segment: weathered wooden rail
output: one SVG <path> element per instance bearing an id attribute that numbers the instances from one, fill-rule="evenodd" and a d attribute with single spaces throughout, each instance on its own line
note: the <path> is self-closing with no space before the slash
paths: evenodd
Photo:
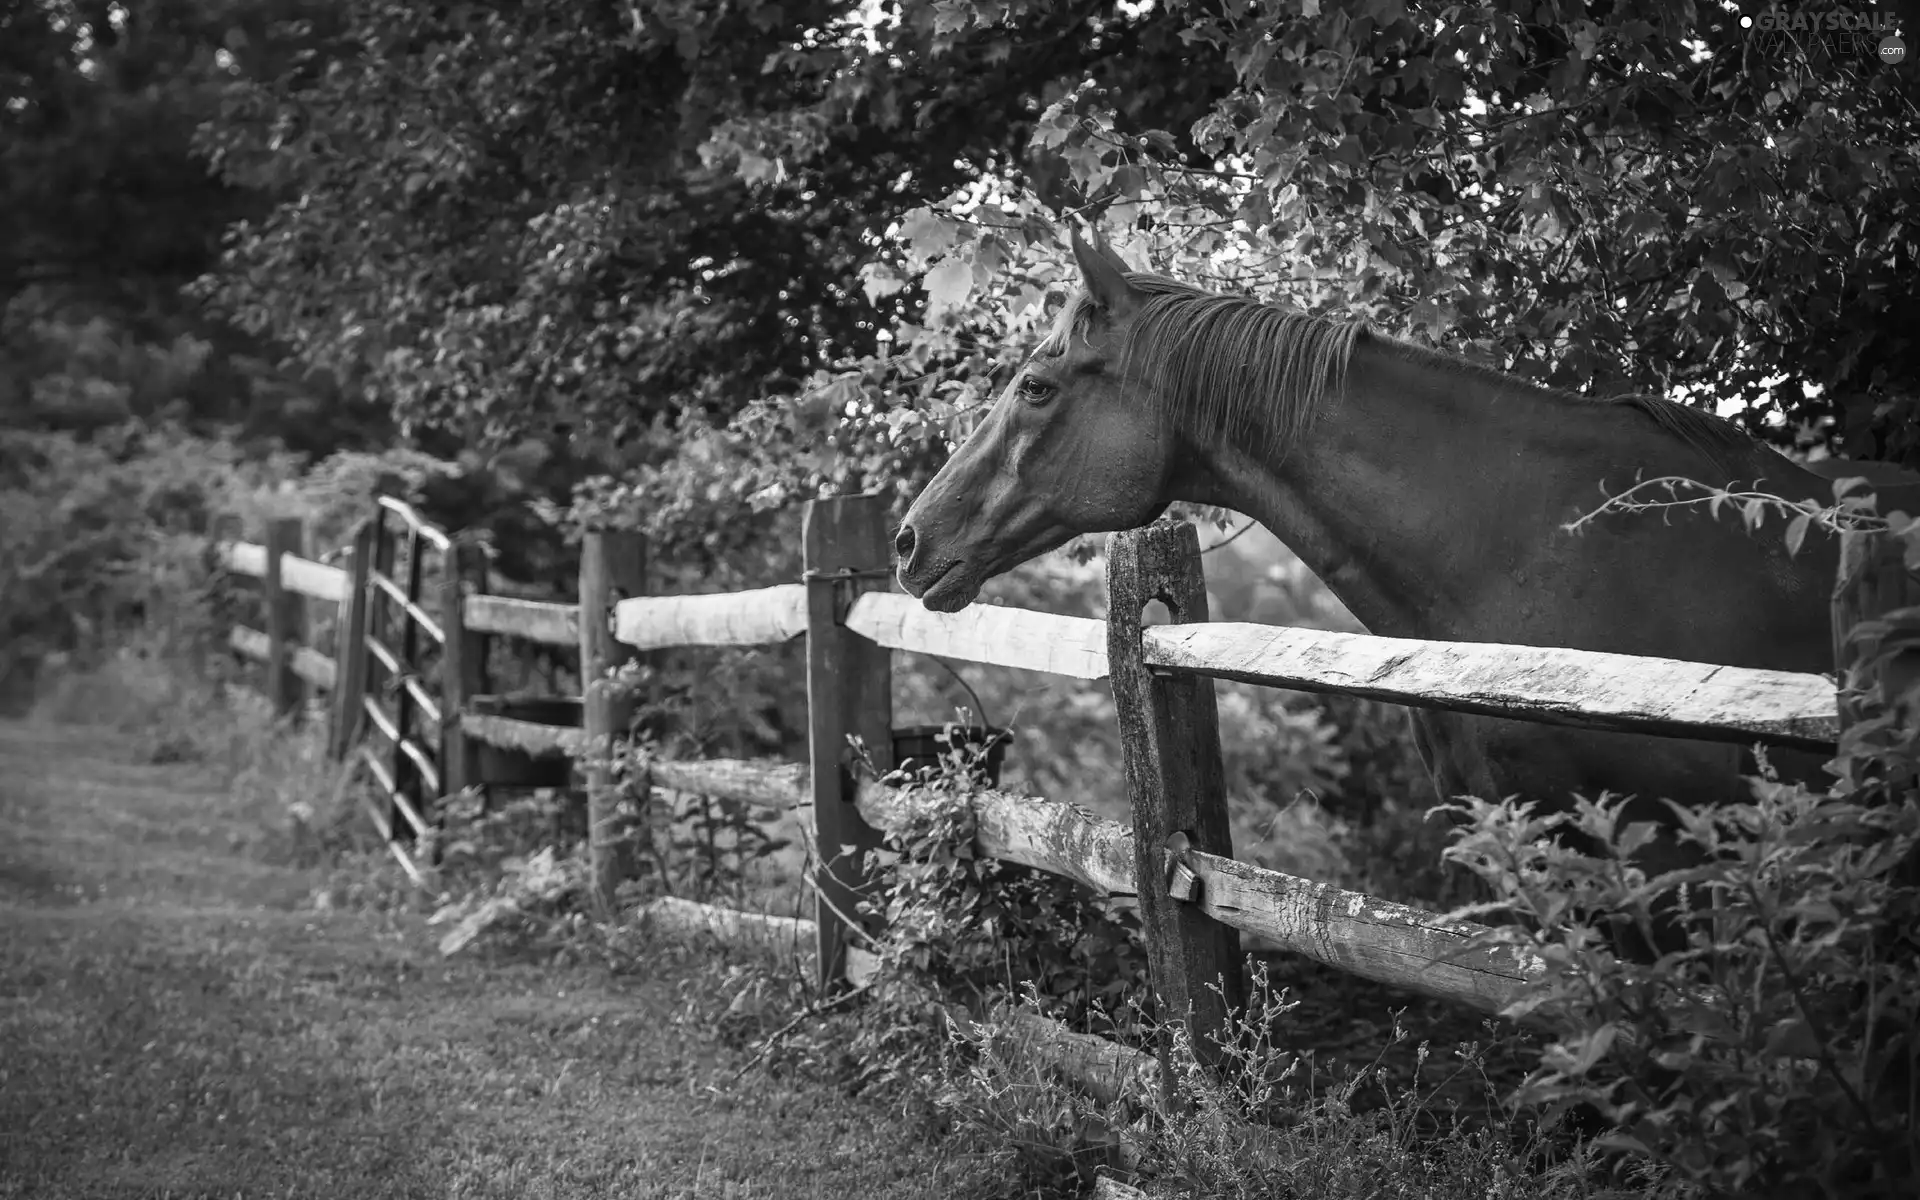
<path id="1" fill-rule="evenodd" d="M 853 776 L 847 741 L 856 736 L 880 768 L 889 767 L 892 649 L 1113 682 L 1133 817 L 1130 827 L 1054 801 L 987 789 L 967 797 L 978 852 L 1064 876 L 1102 893 L 1138 897 L 1160 1002 L 1192 1014 L 1196 1047 L 1240 994 L 1240 933 L 1377 981 L 1498 1014 L 1546 969 L 1527 954 L 1483 940 L 1483 927 L 1235 861 L 1229 839 L 1211 678 L 1358 695 L 1406 705 L 1657 736 L 1831 748 L 1840 728 L 1832 678 L 1561 649 L 1418 641 L 1209 621 L 1192 527 L 1163 525 L 1114 536 L 1108 550 L 1112 623 L 994 606 L 941 615 L 886 589 L 886 516 L 877 497 L 845 497 L 808 507 L 804 582 L 722 595 L 645 596 L 645 548 L 616 534 L 586 533 L 579 606 L 487 595 L 484 563 L 392 500 L 379 510 L 406 522 L 405 579 L 397 578 L 380 516 L 363 529 L 346 572 L 298 558 L 294 532 L 223 549 L 229 569 L 265 578 L 269 597 L 290 593 L 343 604 L 341 644 L 357 652 L 333 661 L 298 643 L 290 616 L 265 633 L 236 629 L 233 645 L 250 656 L 288 664 L 287 676 L 358 695 L 334 703 L 335 720 L 369 719 L 387 756 L 364 755 L 395 804 L 382 830 L 394 844 L 431 825 L 439 796 L 491 782 L 475 751 L 484 746 L 561 766 L 576 758 L 585 763 L 596 902 L 610 905 L 618 869 L 608 750 L 624 723 L 608 671 L 631 654 L 677 647 L 775 645 L 807 635 L 811 764 L 638 758 L 642 786 L 708 794 L 780 810 L 810 807 L 821 855 L 816 920 L 738 913 L 671 899 L 648 906 L 648 921 L 763 948 L 808 945 L 822 986 L 842 986 L 872 972 L 863 930 L 846 923 L 865 887 L 858 852 L 911 821 L 931 802 L 926 794 Z M 503 712 L 476 669 L 490 636 L 580 647 L 585 693 L 577 726 Z M 424 673 L 404 670 L 420 635 L 443 646 L 435 696 Z M 423 543 L 441 551 L 439 616 L 422 607 Z M 403 657 L 364 627 L 376 599 L 403 628 Z M 390 715 L 365 694 L 376 671 L 384 671 L 398 709 Z M 1143 628 L 1137 615 L 1152 597 L 1167 603 L 1175 622 Z M 1085 1053 L 1058 1030 L 1052 1042 L 1062 1063 Z M 432 727 L 440 737 L 432 748 L 415 732 Z"/>

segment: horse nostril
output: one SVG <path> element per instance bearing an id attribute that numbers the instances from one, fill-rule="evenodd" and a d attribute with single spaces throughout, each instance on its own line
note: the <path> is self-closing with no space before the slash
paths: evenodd
<path id="1" fill-rule="evenodd" d="M 899 530 L 894 541 L 894 545 L 898 558 L 903 562 L 909 561 L 911 557 L 915 546 L 916 538 L 911 526 L 903 525 Z"/>

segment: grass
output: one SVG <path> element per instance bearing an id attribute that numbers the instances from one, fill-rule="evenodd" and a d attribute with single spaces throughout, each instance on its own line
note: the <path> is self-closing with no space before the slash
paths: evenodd
<path id="1" fill-rule="evenodd" d="M 957 1059 L 928 1049 L 934 1027 L 923 1005 L 850 1007 L 804 1025 L 756 1071 L 754 1050 L 804 999 L 787 973 L 722 965 L 681 948 L 646 944 L 624 970 L 608 970 L 586 939 L 488 938 L 451 960 L 438 955 L 425 909 L 353 808 L 332 808 L 332 770 L 313 735 L 276 727 L 259 701 L 198 685 L 158 655 L 123 654 L 102 671 L 58 679 L 31 722 L 0 723 L 0 1198 L 266 1196 L 755 1198 L 1073 1195 L 1101 1168 L 1147 1177 L 1153 1194 L 1258 1197 L 1586 1198 L 1611 1194 L 1580 1160 L 1546 1166 L 1490 1096 L 1519 1064 L 1475 1055 L 1469 1070 L 1416 1046 L 1474 1040 L 1480 1022 L 1454 1010 L 1405 1009 L 1412 1040 L 1355 1019 L 1406 1005 L 1406 998 L 1292 961 L 1275 977 L 1308 998 L 1243 1030 L 1262 1047 L 1253 1078 L 1284 1072 L 1292 1091 L 1236 1099 L 1193 1087 L 1182 1115 L 1157 1124 L 1077 1096 L 985 1043 Z M 1365 1088 L 1337 1083 L 1365 1063 Z M 1462 1125 L 1448 1113 L 1463 1098 L 1473 1112 Z M 1278 1124 L 1248 1123 L 1249 1108 Z"/>
<path id="2" fill-rule="evenodd" d="M 0 724 L 0 1197 L 470 1197 L 898 1197 L 994 1194 L 990 1163 L 927 1142 L 898 1115 L 822 1082 L 734 1075 L 741 1054 L 680 1017 L 707 972 L 683 955 L 662 954 L 643 976 L 506 958 L 442 960 L 417 913 L 321 905 L 331 876 L 285 834 L 284 785 L 302 771 L 296 754 L 276 779 L 261 763 L 158 762 L 197 756 L 175 735 L 43 720 Z M 107 698 L 68 697 L 54 707 L 113 718 Z"/>

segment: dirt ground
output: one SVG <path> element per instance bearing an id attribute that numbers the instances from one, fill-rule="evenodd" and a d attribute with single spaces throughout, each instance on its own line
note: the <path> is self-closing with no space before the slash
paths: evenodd
<path id="1" fill-rule="evenodd" d="M 685 969 L 636 980 L 589 967 L 559 969 L 441 959 L 420 917 L 314 908 L 314 874 L 275 864 L 261 851 L 262 815 L 240 811 L 204 767 L 144 763 L 110 730 L 0 721 L 0 1198 L 308 1197 L 726 1197 L 927 1197 L 965 1194 L 966 1161 L 918 1139 L 895 1115 L 823 1085 L 734 1076 L 734 1053 L 673 1022 Z"/>

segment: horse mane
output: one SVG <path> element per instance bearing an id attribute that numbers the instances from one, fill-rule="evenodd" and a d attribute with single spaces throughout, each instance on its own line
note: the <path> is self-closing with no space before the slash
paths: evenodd
<path id="1" fill-rule="evenodd" d="M 1277 453 L 1300 442 L 1328 397 L 1342 392 L 1355 341 L 1369 331 L 1363 321 L 1335 322 L 1240 296 L 1217 294 L 1163 276 L 1131 272 L 1126 276 L 1133 290 L 1145 296 L 1121 354 L 1120 379 L 1159 381 L 1152 393 L 1167 414 L 1233 432 L 1245 431 L 1259 417 L 1269 423 Z M 1086 337 L 1097 310 L 1088 293 L 1081 289 L 1062 310 L 1037 353 L 1053 356 L 1064 352 L 1071 337 Z"/>
<path id="2" fill-rule="evenodd" d="M 1343 392 L 1354 347 L 1364 337 L 1404 355 L 1437 360 L 1442 367 L 1495 384 L 1577 404 L 1618 406 L 1641 414 L 1733 477 L 1762 466 L 1758 454 L 1776 454 L 1721 417 L 1663 397 L 1640 394 L 1593 397 L 1533 384 L 1453 353 L 1423 347 L 1386 336 L 1359 319 L 1337 320 L 1293 311 L 1246 296 L 1218 294 L 1160 275 L 1129 271 L 1127 281 L 1144 298 L 1121 353 L 1120 378 L 1129 381 L 1158 380 L 1152 393 L 1165 414 L 1239 436 L 1264 423 L 1273 435 L 1272 452 L 1282 455 L 1305 436 L 1319 411 Z M 1063 307 L 1035 353 L 1051 357 L 1064 353 L 1071 339 L 1086 337 L 1099 310 L 1083 288 Z"/>

